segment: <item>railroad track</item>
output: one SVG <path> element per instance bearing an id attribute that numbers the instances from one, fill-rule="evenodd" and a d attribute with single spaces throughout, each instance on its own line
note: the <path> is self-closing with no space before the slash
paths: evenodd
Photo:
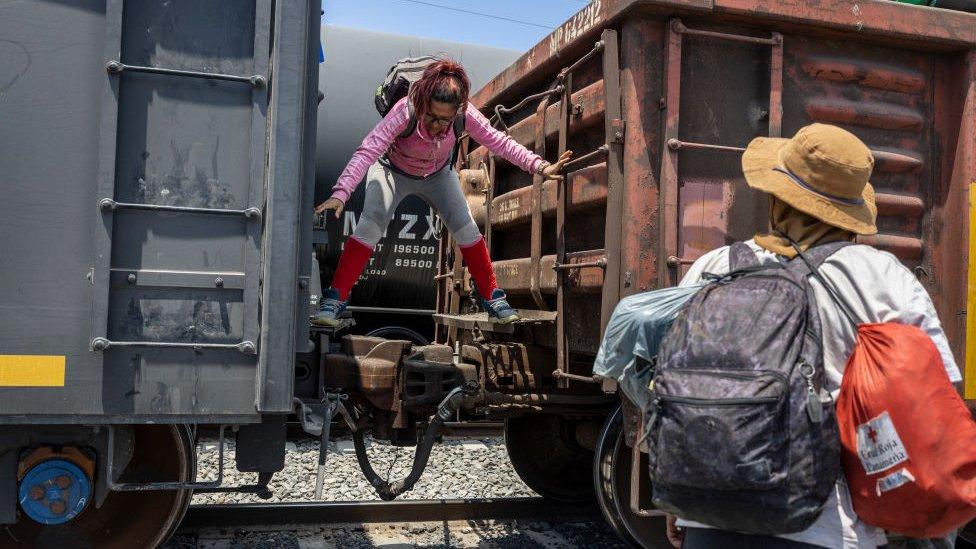
<path id="1" fill-rule="evenodd" d="M 542 498 L 524 498 L 515 498 L 455 500 L 405 500 L 401 501 L 311 502 L 255 504 L 192 505 L 180 527 L 180 533 L 188 533 L 211 528 L 244 528 L 284 526 L 313 526 L 350 523 L 368 524 L 457 521 L 464 520 L 507 520 L 516 519 L 565 522 L 602 520 L 596 506 L 589 504 L 570 504 L 553 502 Z"/>

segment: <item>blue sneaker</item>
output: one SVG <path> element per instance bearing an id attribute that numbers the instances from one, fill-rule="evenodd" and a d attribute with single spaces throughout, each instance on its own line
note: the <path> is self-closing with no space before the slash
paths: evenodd
<path id="1" fill-rule="evenodd" d="M 339 315 L 345 311 L 348 303 L 340 300 L 338 292 L 331 288 L 325 290 L 320 298 L 318 311 L 311 321 L 314 325 L 335 327 L 340 324 Z"/>
<path id="2" fill-rule="evenodd" d="M 507 324 L 512 323 L 520 319 L 517 312 L 507 301 L 507 294 L 501 289 L 497 288 L 492 292 L 491 299 L 484 302 L 484 307 L 489 317 L 494 319 L 498 324 Z"/>

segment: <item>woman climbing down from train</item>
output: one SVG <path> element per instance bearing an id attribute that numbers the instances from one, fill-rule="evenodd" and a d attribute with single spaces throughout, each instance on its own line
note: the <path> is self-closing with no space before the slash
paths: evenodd
<path id="1" fill-rule="evenodd" d="M 553 165 L 519 144 L 509 136 L 494 129 L 486 118 L 468 102 L 470 82 L 462 66 L 449 60 L 439 60 L 429 65 L 419 80 L 411 86 L 407 97 L 396 103 L 383 119 L 365 138 L 338 179 L 330 198 L 316 208 L 316 214 L 332 209 L 338 219 L 347 200 L 366 174 L 366 191 L 362 216 L 352 235 L 347 239 L 334 274 L 331 287 L 323 292 L 314 324 L 336 326 L 338 316 L 345 310 L 351 289 L 367 264 L 375 246 L 385 233 L 399 203 L 410 194 L 419 195 L 438 213 L 460 247 L 463 257 L 489 316 L 502 324 L 513 322 L 519 318 L 517 312 L 508 304 L 505 292 L 497 286 L 486 243 L 473 219 L 461 189 L 458 174 L 449 165 L 456 140 L 455 119 L 463 115 L 465 132 L 488 150 L 527 172 L 541 175 L 546 179 L 560 180 L 562 167 L 573 154 L 568 150 Z"/>

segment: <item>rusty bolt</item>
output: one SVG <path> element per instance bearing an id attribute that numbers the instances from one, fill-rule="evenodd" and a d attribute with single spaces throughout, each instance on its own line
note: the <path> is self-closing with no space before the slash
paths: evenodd
<path id="1" fill-rule="evenodd" d="M 681 141 L 677 139 L 672 138 L 667 141 L 667 145 L 669 149 L 674 150 L 678 150 L 682 147 L 682 143 Z"/>
<path id="2" fill-rule="evenodd" d="M 224 286 L 224 281 L 222 277 L 216 277 L 214 281 L 215 286 L 219 288 Z"/>
<path id="3" fill-rule="evenodd" d="M 63 500 L 56 500 L 50 503 L 50 511 L 56 515 L 62 515 L 67 510 L 67 506 Z"/>
<path id="4" fill-rule="evenodd" d="M 71 484 L 71 478 L 67 475 L 61 475 L 56 478 L 55 481 L 56 486 L 60 489 L 63 490 L 67 489 Z"/>
<path id="5" fill-rule="evenodd" d="M 624 135 L 623 132 L 618 130 L 614 134 L 615 139 L 619 140 L 623 139 Z"/>
<path id="6" fill-rule="evenodd" d="M 45 494 L 45 490 L 40 486 L 35 486 L 30 489 L 29 493 L 29 497 L 33 500 L 39 500 L 43 499 Z"/>
<path id="7" fill-rule="evenodd" d="M 578 103 L 574 105 L 573 110 L 573 114 L 576 116 L 582 116 L 584 109 L 584 107 L 582 103 Z"/>

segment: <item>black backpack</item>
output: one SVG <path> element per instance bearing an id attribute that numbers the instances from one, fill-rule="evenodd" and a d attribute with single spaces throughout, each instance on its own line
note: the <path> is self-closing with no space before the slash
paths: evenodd
<path id="1" fill-rule="evenodd" d="M 700 290 L 675 320 L 660 349 L 651 388 L 653 397 L 644 413 L 654 503 L 658 508 L 686 519 L 727 530 L 772 535 L 803 531 L 817 519 L 840 474 L 840 442 L 833 401 L 825 390 L 820 319 L 808 278 L 830 255 L 850 242 L 838 242 L 817 246 L 788 263 L 761 265 L 754 253 L 744 242 L 731 245 L 729 274 L 710 277 L 714 280 Z"/>
<path id="2" fill-rule="evenodd" d="M 377 87 L 374 99 L 375 107 L 381 116 L 386 116 L 396 103 L 407 95 L 412 84 L 419 80 L 427 66 L 439 60 L 431 56 L 423 56 L 421 57 L 400 59 L 390 68 L 383 82 Z M 415 131 L 418 122 L 413 109 L 413 105 L 408 103 L 409 115 L 408 125 L 399 137 L 407 137 Z M 465 115 L 461 113 L 454 119 L 453 127 L 456 138 L 459 139 L 465 130 Z M 454 158 L 457 154 L 457 146 L 455 146 Z"/>

